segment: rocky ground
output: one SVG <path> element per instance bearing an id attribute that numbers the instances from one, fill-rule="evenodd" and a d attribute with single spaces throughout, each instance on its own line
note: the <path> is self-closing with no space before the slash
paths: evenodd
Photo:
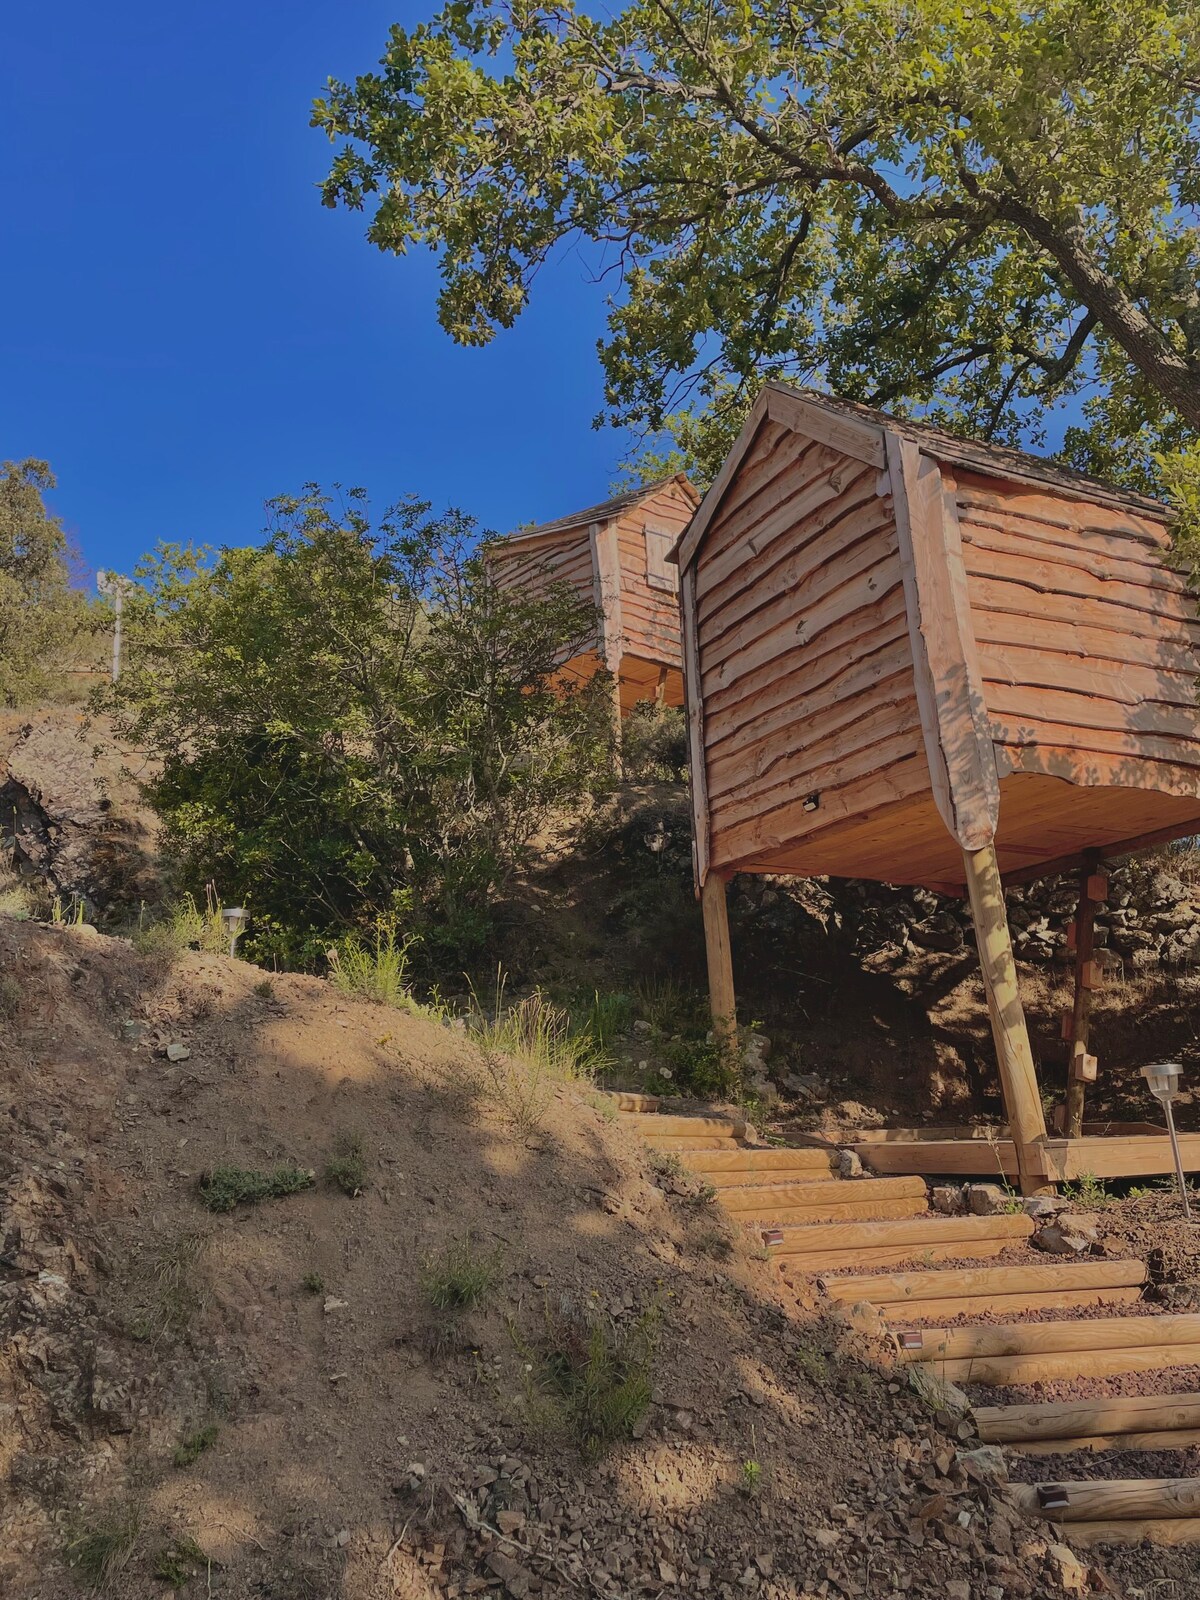
<path id="1" fill-rule="evenodd" d="M 20 1600 L 55 1600 L 102 1581 L 112 1594 L 318 1597 L 714 1594 L 723 1600 L 925 1595 L 972 1600 L 1059 1596 L 1110 1581 L 1012 1513 L 977 1456 L 971 1425 L 902 1386 L 881 1344 L 820 1315 L 803 1284 L 793 1291 L 722 1220 L 705 1191 L 650 1158 L 585 1087 L 539 1083 L 519 1116 L 461 1028 L 344 999 L 319 979 L 265 976 L 248 965 L 188 951 L 172 965 L 90 931 L 1 920 L 0 1159 L 0 1472 L 0 1588 Z M 304 1176 L 297 1193 L 216 1213 L 202 1205 L 203 1182 L 224 1165 L 266 1172 L 284 1163 Z M 488 1282 L 471 1309 L 436 1309 L 449 1252 L 465 1248 Z"/>

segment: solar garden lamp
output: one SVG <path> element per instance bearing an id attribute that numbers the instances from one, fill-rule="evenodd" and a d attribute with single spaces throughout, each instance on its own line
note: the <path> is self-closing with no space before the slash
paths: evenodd
<path id="1" fill-rule="evenodd" d="M 1147 1065 L 1141 1070 L 1152 1094 L 1163 1104 L 1181 1196 L 1183 1213 L 1186 1220 L 1192 1221 L 1187 1185 L 1172 1110 L 1173 1101 L 1178 1097 L 1182 1070 L 1178 1063 L 1169 1062 Z"/>
<path id="2" fill-rule="evenodd" d="M 248 922 L 248 911 L 243 907 L 229 907 L 222 909 L 221 914 L 222 921 L 226 931 L 230 935 L 229 953 L 231 957 L 235 956 L 237 940 L 245 928 Z"/>

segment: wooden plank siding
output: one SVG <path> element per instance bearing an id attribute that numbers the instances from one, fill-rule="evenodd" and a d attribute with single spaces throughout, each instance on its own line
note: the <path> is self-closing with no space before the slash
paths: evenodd
<path id="1" fill-rule="evenodd" d="M 1062 497 L 959 469 L 955 493 L 986 703 L 1001 772 L 1051 775 L 1084 787 L 1111 786 L 1200 799 L 1200 713 L 1196 692 L 1200 622 L 1183 578 L 1163 560 L 1169 541 L 1160 523 L 1131 511 Z"/>
<path id="2" fill-rule="evenodd" d="M 647 527 L 675 542 L 683 533 L 695 510 L 695 495 L 681 478 L 648 488 L 639 499 L 635 492 L 599 510 L 609 513 L 593 521 L 582 520 L 540 532 L 519 533 L 492 546 L 488 558 L 499 582 L 533 597 L 545 593 L 553 582 L 566 582 L 600 609 L 602 618 L 595 646 L 564 663 L 564 672 L 574 678 L 589 676 L 606 664 L 619 679 L 619 704 L 626 715 L 639 700 L 658 699 L 670 707 L 683 705 L 682 644 L 677 569 L 668 567 L 665 584 L 654 584 L 648 572 Z"/>
<path id="3" fill-rule="evenodd" d="M 705 777 L 712 868 L 731 871 L 749 857 L 824 829 L 834 819 L 929 790 L 929 776 L 922 746 L 891 492 L 878 469 L 821 441 L 803 439 L 767 419 L 744 472 L 734 475 L 704 535 L 703 558 L 696 563 L 696 633 L 703 708 Z"/>

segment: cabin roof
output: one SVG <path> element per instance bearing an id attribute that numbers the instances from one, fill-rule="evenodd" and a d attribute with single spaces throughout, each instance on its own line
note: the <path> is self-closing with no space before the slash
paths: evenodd
<path id="1" fill-rule="evenodd" d="M 743 461 L 753 447 L 760 426 L 769 415 L 797 431 L 803 431 L 807 417 L 817 437 L 836 438 L 838 446 L 864 460 L 883 465 L 885 438 L 889 435 L 911 441 L 934 460 L 1003 479 L 1043 484 L 1061 494 L 1119 508 L 1165 522 L 1171 518 L 1170 508 L 1158 500 L 1101 481 L 1066 466 L 1008 446 L 961 439 L 927 423 L 902 418 L 818 391 L 770 381 L 763 387 L 732 450 L 671 556 L 684 568 L 691 564 L 706 528 Z"/>
<path id="2" fill-rule="evenodd" d="M 1062 464 L 1009 446 L 964 439 L 923 421 L 900 418 L 875 408 L 810 389 L 795 388 L 780 384 L 775 387 L 811 403 L 818 404 L 831 411 L 859 417 L 898 435 L 913 440 L 931 457 L 995 475 L 1034 478 L 1078 496 L 1123 503 L 1143 514 L 1169 518 L 1170 508 L 1157 499 L 1117 486 Z"/>
<path id="3" fill-rule="evenodd" d="M 697 507 L 700 502 L 700 496 L 683 472 L 670 475 L 624 492 L 607 500 L 544 523 L 516 530 L 503 537 L 499 542 L 505 544 L 565 531 L 594 522 L 606 522 L 634 507 L 658 491 L 677 482 Z"/>

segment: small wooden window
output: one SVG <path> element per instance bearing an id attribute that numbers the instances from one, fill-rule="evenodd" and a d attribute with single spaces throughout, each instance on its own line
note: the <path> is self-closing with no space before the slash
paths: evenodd
<path id="1" fill-rule="evenodd" d="M 647 526 L 645 530 L 647 581 L 650 587 L 673 593 L 677 593 L 679 576 L 678 567 L 666 559 L 674 544 L 676 536 L 672 532 Z"/>

